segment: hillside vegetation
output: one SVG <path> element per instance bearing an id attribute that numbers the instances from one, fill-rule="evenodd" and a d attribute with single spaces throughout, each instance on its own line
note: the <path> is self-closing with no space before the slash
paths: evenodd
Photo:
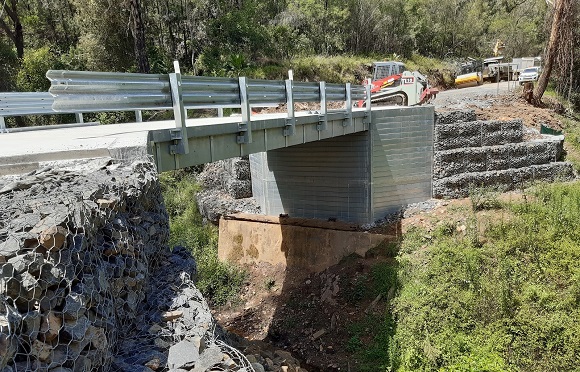
<path id="1" fill-rule="evenodd" d="M 323 2 L 311 0 L 115 0 L 109 1 L 69 0 L 42 1 L 28 0 L 7 0 L 0 14 L 0 90 L 46 90 L 48 84 L 43 73 L 49 69 L 68 69 L 165 73 L 171 70 L 173 60 L 179 60 L 183 70 L 202 75 L 230 76 L 241 74 L 268 77 L 281 75 L 279 69 L 290 67 L 302 70 L 312 61 L 314 70 L 318 62 L 308 56 L 366 56 L 365 61 L 388 58 L 407 59 L 414 54 L 441 59 L 490 56 L 497 38 L 505 41 L 507 57 L 540 55 L 548 36 L 547 20 L 551 10 L 544 0 L 471 0 L 459 2 L 450 0 L 328 0 Z M 340 75 L 342 69 L 349 69 L 350 59 L 344 59 L 334 73 Z M 340 80 L 330 75 L 328 81 Z M 351 79 L 348 74 L 340 79 Z"/>
<path id="2" fill-rule="evenodd" d="M 503 203 L 491 191 L 480 192 L 472 198 L 472 208 L 462 207 L 455 212 L 471 215 L 463 228 L 450 218 L 441 221 L 433 232 L 415 228 L 405 234 L 397 259 L 399 263 L 398 276 L 399 288 L 387 321 L 394 317 L 396 321 L 388 344 L 383 343 L 383 357 L 390 361 L 391 371 L 576 371 L 580 363 L 580 184 L 538 185 L 524 192 L 522 200 Z"/>

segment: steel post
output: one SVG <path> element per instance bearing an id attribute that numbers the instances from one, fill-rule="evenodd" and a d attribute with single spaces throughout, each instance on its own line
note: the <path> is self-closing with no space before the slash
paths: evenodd
<path id="1" fill-rule="evenodd" d="M 174 142 L 174 144 L 170 146 L 170 154 L 189 154 L 189 145 L 186 124 L 185 111 L 183 103 L 182 87 L 181 86 L 182 81 L 178 62 L 174 61 L 175 72 L 169 74 L 172 102 L 173 100 L 173 105 L 175 124 L 176 128 L 171 131 L 171 137 Z"/>
<path id="2" fill-rule="evenodd" d="M 322 131 L 327 129 L 327 112 L 326 89 L 326 83 L 323 81 L 319 83 L 320 97 L 320 105 L 319 124 L 317 125 L 317 129 L 318 131 Z"/>
<path id="3" fill-rule="evenodd" d="M 237 144 L 246 143 L 252 143 L 251 116 L 251 111 L 248 94 L 248 86 L 246 77 L 239 77 L 239 93 L 241 108 L 242 121 L 239 126 L 240 131 L 237 137 Z"/>
<path id="4" fill-rule="evenodd" d="M 83 124 L 81 123 L 85 123 L 84 122 L 83 114 L 81 113 L 75 113 L 75 117 L 76 123 Z"/>
<path id="5" fill-rule="evenodd" d="M 289 136 L 295 134 L 295 112 L 294 107 L 293 84 L 293 80 L 288 79 L 286 82 L 286 96 L 287 110 L 288 116 L 286 120 L 286 127 L 284 130 L 284 136 Z"/>
<path id="6" fill-rule="evenodd" d="M 347 121 L 343 122 L 343 126 L 352 126 L 352 100 L 351 83 L 346 83 L 346 102 L 345 100 L 347 114 L 346 112 L 346 120 Z"/>
<path id="7" fill-rule="evenodd" d="M 365 87 L 366 93 L 366 106 L 367 116 L 366 121 L 367 119 L 367 124 L 370 124 L 371 122 L 372 109 L 371 104 L 371 87 L 372 89 L 371 79 L 368 79 Z"/>

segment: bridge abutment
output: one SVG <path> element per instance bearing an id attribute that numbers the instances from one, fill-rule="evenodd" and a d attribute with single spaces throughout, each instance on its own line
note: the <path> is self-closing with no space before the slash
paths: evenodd
<path id="1" fill-rule="evenodd" d="M 431 182 L 433 150 L 434 107 L 425 107 L 386 108 L 373 110 L 370 130 L 250 155 L 253 194 L 265 215 L 289 214 L 294 217 L 333 219 L 359 223 L 372 223 L 399 209 L 403 205 L 428 200 L 431 196 Z"/>

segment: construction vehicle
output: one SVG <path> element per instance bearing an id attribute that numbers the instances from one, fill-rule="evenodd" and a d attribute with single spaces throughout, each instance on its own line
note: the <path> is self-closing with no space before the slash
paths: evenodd
<path id="1" fill-rule="evenodd" d="M 504 43 L 499 39 L 498 38 L 493 49 L 494 58 L 495 57 L 502 56 L 505 49 L 506 48 L 505 43 Z"/>
<path id="2" fill-rule="evenodd" d="M 423 104 L 428 102 L 436 96 L 438 90 L 429 87 L 427 78 L 417 71 L 411 72 L 406 70 L 405 65 L 400 62 L 390 61 L 388 62 L 377 62 L 373 63 L 373 78 L 369 81 L 365 81 L 364 85 L 371 84 L 371 104 L 382 105 L 395 105 L 410 106 Z M 358 107 L 365 107 L 366 101 L 358 101 Z"/>
<path id="3" fill-rule="evenodd" d="M 463 63 L 459 66 L 459 74 L 455 79 L 455 86 L 458 88 L 462 88 L 470 86 L 480 85 L 483 83 L 482 68 L 482 62 L 472 58 L 468 58 L 468 61 Z"/>

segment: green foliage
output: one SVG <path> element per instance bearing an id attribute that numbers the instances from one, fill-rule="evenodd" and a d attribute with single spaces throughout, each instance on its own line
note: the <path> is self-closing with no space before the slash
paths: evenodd
<path id="1" fill-rule="evenodd" d="M 16 73 L 16 69 L 18 61 L 15 51 L 0 39 L 0 91 L 10 91 L 14 89 L 15 81 L 14 77 Z"/>
<path id="2" fill-rule="evenodd" d="M 50 47 L 46 46 L 35 50 L 30 50 L 26 52 L 22 61 L 21 69 L 19 70 L 17 78 L 17 86 L 20 91 L 47 91 L 50 86 L 50 82 L 45 76 L 48 69 L 61 69 L 63 66 L 57 55 L 52 51 Z"/>
<path id="3" fill-rule="evenodd" d="M 345 346 L 347 351 L 353 353 L 358 365 L 358 370 L 362 372 L 387 371 L 395 371 L 398 364 L 397 345 L 395 344 L 394 335 L 396 331 L 396 324 L 389 312 L 383 317 L 369 315 L 363 316 L 360 321 L 350 325 L 348 329 L 350 337 Z"/>
<path id="4" fill-rule="evenodd" d="M 485 233 L 485 244 L 475 244 L 469 235 L 457 234 L 447 226 L 426 240 L 424 231 L 415 229 L 406 234 L 399 254 L 401 291 L 395 300 L 394 313 L 397 320 L 397 331 L 394 339 L 400 353 L 400 371 L 436 370 L 447 371 L 572 371 L 580 364 L 580 287 L 578 283 L 580 271 L 580 184 L 538 185 L 530 191 L 526 201 L 508 205 L 509 218 L 492 223 Z"/>
<path id="5" fill-rule="evenodd" d="M 75 18 L 76 26 L 80 34 L 76 46 L 85 66 L 89 69 L 95 71 L 128 71 L 135 63 L 133 42 L 129 28 L 129 8 L 124 6 L 123 2 L 112 1 L 72 0 L 77 12 Z"/>
<path id="6" fill-rule="evenodd" d="M 192 174 L 187 171 L 180 171 L 173 173 L 161 174 L 160 179 L 165 202 L 170 219 L 170 246 L 181 245 L 190 250 L 198 265 L 198 279 L 197 286 L 211 304 L 222 305 L 235 300 L 246 277 L 246 272 L 230 264 L 218 260 L 217 253 L 218 233 L 216 227 L 210 224 L 203 224 L 202 218 L 198 211 L 195 199 L 195 195 L 198 189 Z"/>
<path id="7" fill-rule="evenodd" d="M 347 351 L 353 354 L 357 364 L 357 370 L 363 371 L 394 370 L 398 362 L 398 353 L 394 338 L 396 327 L 395 320 L 388 310 L 384 317 L 361 312 L 360 320 L 348 326 L 349 338 L 344 346 Z M 363 300 L 374 300 L 380 297 L 381 301 L 389 303 L 396 293 L 398 282 L 397 276 L 398 272 L 396 261 L 388 261 L 375 264 L 371 269 L 370 275 L 358 275 L 352 278 L 342 278 L 340 286 L 343 296 L 349 304 L 357 306 Z"/>
<path id="8" fill-rule="evenodd" d="M 293 59 L 289 67 L 294 70 L 294 75 L 297 80 L 312 81 L 324 81 L 334 83 L 359 82 L 370 75 L 370 65 L 373 60 L 372 58 L 364 57 L 334 56 L 335 57 L 321 56 L 309 56 Z"/>
<path id="9" fill-rule="evenodd" d="M 469 191 L 469 195 L 473 212 L 474 211 L 477 211 L 493 209 L 499 209 L 502 205 L 499 197 L 501 190 L 499 190 L 495 187 L 486 186 L 480 187 L 476 187 L 475 185 L 471 185 Z"/>

